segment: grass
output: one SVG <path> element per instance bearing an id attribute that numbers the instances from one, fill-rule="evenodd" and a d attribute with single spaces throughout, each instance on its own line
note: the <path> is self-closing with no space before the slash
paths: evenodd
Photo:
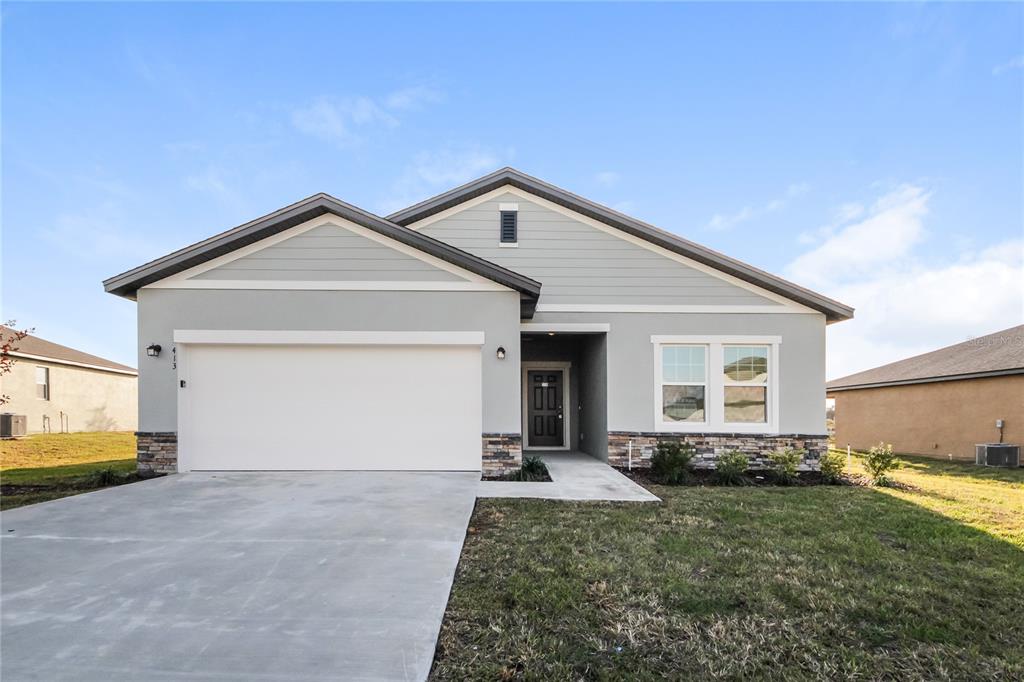
<path id="1" fill-rule="evenodd" d="M 650 486 L 665 501 L 659 505 L 596 504 L 525 500 L 480 500 L 474 513 L 439 640 L 432 679 L 631 680 L 706 678 L 731 679 L 1024 679 L 1024 544 L 1021 540 L 1024 470 L 1008 471 L 915 459 L 893 476 L 905 489 L 844 486 L 715 488 Z"/>
<path id="2" fill-rule="evenodd" d="M 0 509 L 8 509 L 138 480 L 135 474 L 135 437 L 132 433 L 101 432 L 97 433 L 40 434 L 21 439 L 0 441 Z"/>

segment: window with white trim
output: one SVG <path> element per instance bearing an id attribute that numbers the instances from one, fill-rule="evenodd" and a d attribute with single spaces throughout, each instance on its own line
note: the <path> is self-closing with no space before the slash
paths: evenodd
<path id="1" fill-rule="evenodd" d="M 49 368 L 40 366 L 36 366 L 35 371 L 37 399 L 50 400 L 50 391 Z"/>
<path id="2" fill-rule="evenodd" d="M 672 345 L 661 346 L 661 370 L 662 420 L 668 422 L 706 423 L 707 374 L 707 347 L 699 345 Z"/>
<path id="3" fill-rule="evenodd" d="M 768 433 L 778 430 L 778 380 L 776 367 L 780 337 L 726 336 L 651 336 L 655 354 L 655 427 L 658 432 L 725 432 Z"/>
<path id="4" fill-rule="evenodd" d="M 769 352 L 769 347 L 765 345 L 724 345 L 723 350 L 723 389 L 724 423 L 767 423 Z"/>

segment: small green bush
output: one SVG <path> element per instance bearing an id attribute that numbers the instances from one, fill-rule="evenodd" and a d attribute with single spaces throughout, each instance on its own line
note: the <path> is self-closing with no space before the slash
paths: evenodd
<path id="1" fill-rule="evenodd" d="M 867 470 L 873 481 L 877 485 L 885 485 L 888 481 L 888 473 L 893 470 L 899 468 L 901 464 L 894 454 L 891 444 L 886 444 L 881 442 L 876 446 L 871 447 L 865 458 L 864 463 Z"/>
<path id="2" fill-rule="evenodd" d="M 107 467 L 89 473 L 89 483 L 96 487 L 100 487 L 118 485 L 124 481 L 124 477 L 118 472 L 111 467 Z"/>
<path id="3" fill-rule="evenodd" d="M 796 483 L 798 479 L 798 468 L 806 452 L 801 449 L 787 449 L 777 451 L 770 456 L 772 474 L 775 482 L 781 485 L 790 485 Z"/>
<path id="4" fill-rule="evenodd" d="M 657 445 L 656 450 L 651 460 L 652 475 L 656 480 L 668 485 L 679 485 L 689 480 L 691 463 L 695 453 L 692 447 L 688 444 L 682 444 L 676 441 L 660 441 Z"/>
<path id="5" fill-rule="evenodd" d="M 547 466 L 539 456 L 525 456 L 523 460 L 521 468 L 522 480 L 546 480 L 549 476 Z"/>
<path id="6" fill-rule="evenodd" d="M 737 451 L 729 451 L 718 457 L 712 479 L 714 483 L 722 485 L 742 485 L 749 482 L 745 474 L 749 466 L 748 458 L 744 453 Z"/>
<path id="7" fill-rule="evenodd" d="M 820 463 L 820 472 L 823 482 L 833 484 L 841 481 L 845 463 L 844 457 L 840 452 L 828 451 L 822 457 Z"/>

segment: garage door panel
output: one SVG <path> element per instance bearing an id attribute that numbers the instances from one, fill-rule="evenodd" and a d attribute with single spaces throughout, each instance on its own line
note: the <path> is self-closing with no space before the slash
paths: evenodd
<path id="1" fill-rule="evenodd" d="M 480 470 L 481 400 L 480 348 L 475 346 L 282 346 L 198 345 L 186 349 L 187 386 L 182 390 L 179 465 L 182 470 Z"/>

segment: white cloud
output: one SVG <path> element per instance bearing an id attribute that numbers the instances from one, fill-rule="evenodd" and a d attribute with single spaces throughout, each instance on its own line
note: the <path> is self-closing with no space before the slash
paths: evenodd
<path id="1" fill-rule="evenodd" d="M 417 85 L 392 92 L 385 99 L 385 106 L 393 110 L 414 110 L 422 108 L 424 105 L 436 103 L 443 99 L 443 93 L 431 87 L 423 85 Z"/>
<path id="2" fill-rule="evenodd" d="M 758 217 L 784 209 L 792 200 L 807 193 L 810 189 L 810 185 L 804 182 L 792 184 L 788 186 L 783 196 L 770 200 L 762 206 L 758 207 L 747 206 L 732 214 L 715 214 L 707 224 L 706 229 L 717 231 L 723 231 L 731 229 L 742 223 Z"/>
<path id="3" fill-rule="evenodd" d="M 362 139 L 362 131 L 374 124 L 380 124 L 390 128 L 398 125 L 398 120 L 368 97 L 359 96 L 346 98 L 319 98 L 308 106 L 294 110 L 291 117 L 293 125 L 299 131 L 343 147 L 354 145 Z"/>
<path id="4" fill-rule="evenodd" d="M 620 176 L 619 174 L 613 171 L 603 171 L 596 174 L 594 179 L 597 184 L 606 187 L 611 187 L 618 183 Z"/>
<path id="5" fill-rule="evenodd" d="M 866 219 L 843 227 L 814 249 L 796 258 L 787 268 L 788 277 L 815 286 L 862 276 L 906 256 L 914 245 L 924 237 L 923 219 L 926 214 L 930 194 L 919 186 L 904 185 L 876 200 Z M 848 208 L 844 213 L 851 215 L 858 213 Z"/>
<path id="6" fill-rule="evenodd" d="M 1024 242 L 1018 240 L 1003 241 L 983 250 L 963 253 L 954 261 L 926 263 L 916 251 L 927 235 L 924 223 L 931 194 L 918 186 L 904 185 L 879 198 L 865 214 L 849 205 L 838 208 L 838 215 L 863 217 L 859 222 L 842 226 L 819 246 L 797 257 L 786 269 L 788 277 L 856 308 L 855 319 L 828 326 L 828 378 L 834 378 L 902 359 L 1024 322 Z"/>
<path id="7" fill-rule="evenodd" d="M 997 76 L 1012 70 L 1024 69 L 1024 55 L 1020 55 L 992 68 L 992 74 Z"/>
<path id="8" fill-rule="evenodd" d="M 141 262 L 152 258 L 160 253 L 162 248 L 151 236 L 145 236 L 137 230 L 126 226 L 118 216 L 120 212 L 109 206 L 80 213 L 62 213 L 57 215 L 52 226 L 40 230 L 40 236 L 52 246 L 80 259 L 101 262 Z"/>
<path id="9" fill-rule="evenodd" d="M 459 185 L 496 169 L 514 155 L 514 151 L 497 152 L 477 145 L 455 147 L 450 146 L 436 150 L 419 152 L 402 172 L 392 188 L 390 197 L 381 202 L 381 214 L 388 214 L 427 198 L 432 195 Z"/>
<path id="10" fill-rule="evenodd" d="M 378 99 L 363 95 L 343 97 L 318 97 L 309 104 L 291 111 L 291 124 L 299 131 L 326 141 L 343 148 L 353 146 L 361 142 L 369 132 L 376 128 L 393 128 L 399 125 L 398 113 L 418 110 L 443 98 L 443 93 L 429 86 L 415 85 L 392 92 Z"/>

